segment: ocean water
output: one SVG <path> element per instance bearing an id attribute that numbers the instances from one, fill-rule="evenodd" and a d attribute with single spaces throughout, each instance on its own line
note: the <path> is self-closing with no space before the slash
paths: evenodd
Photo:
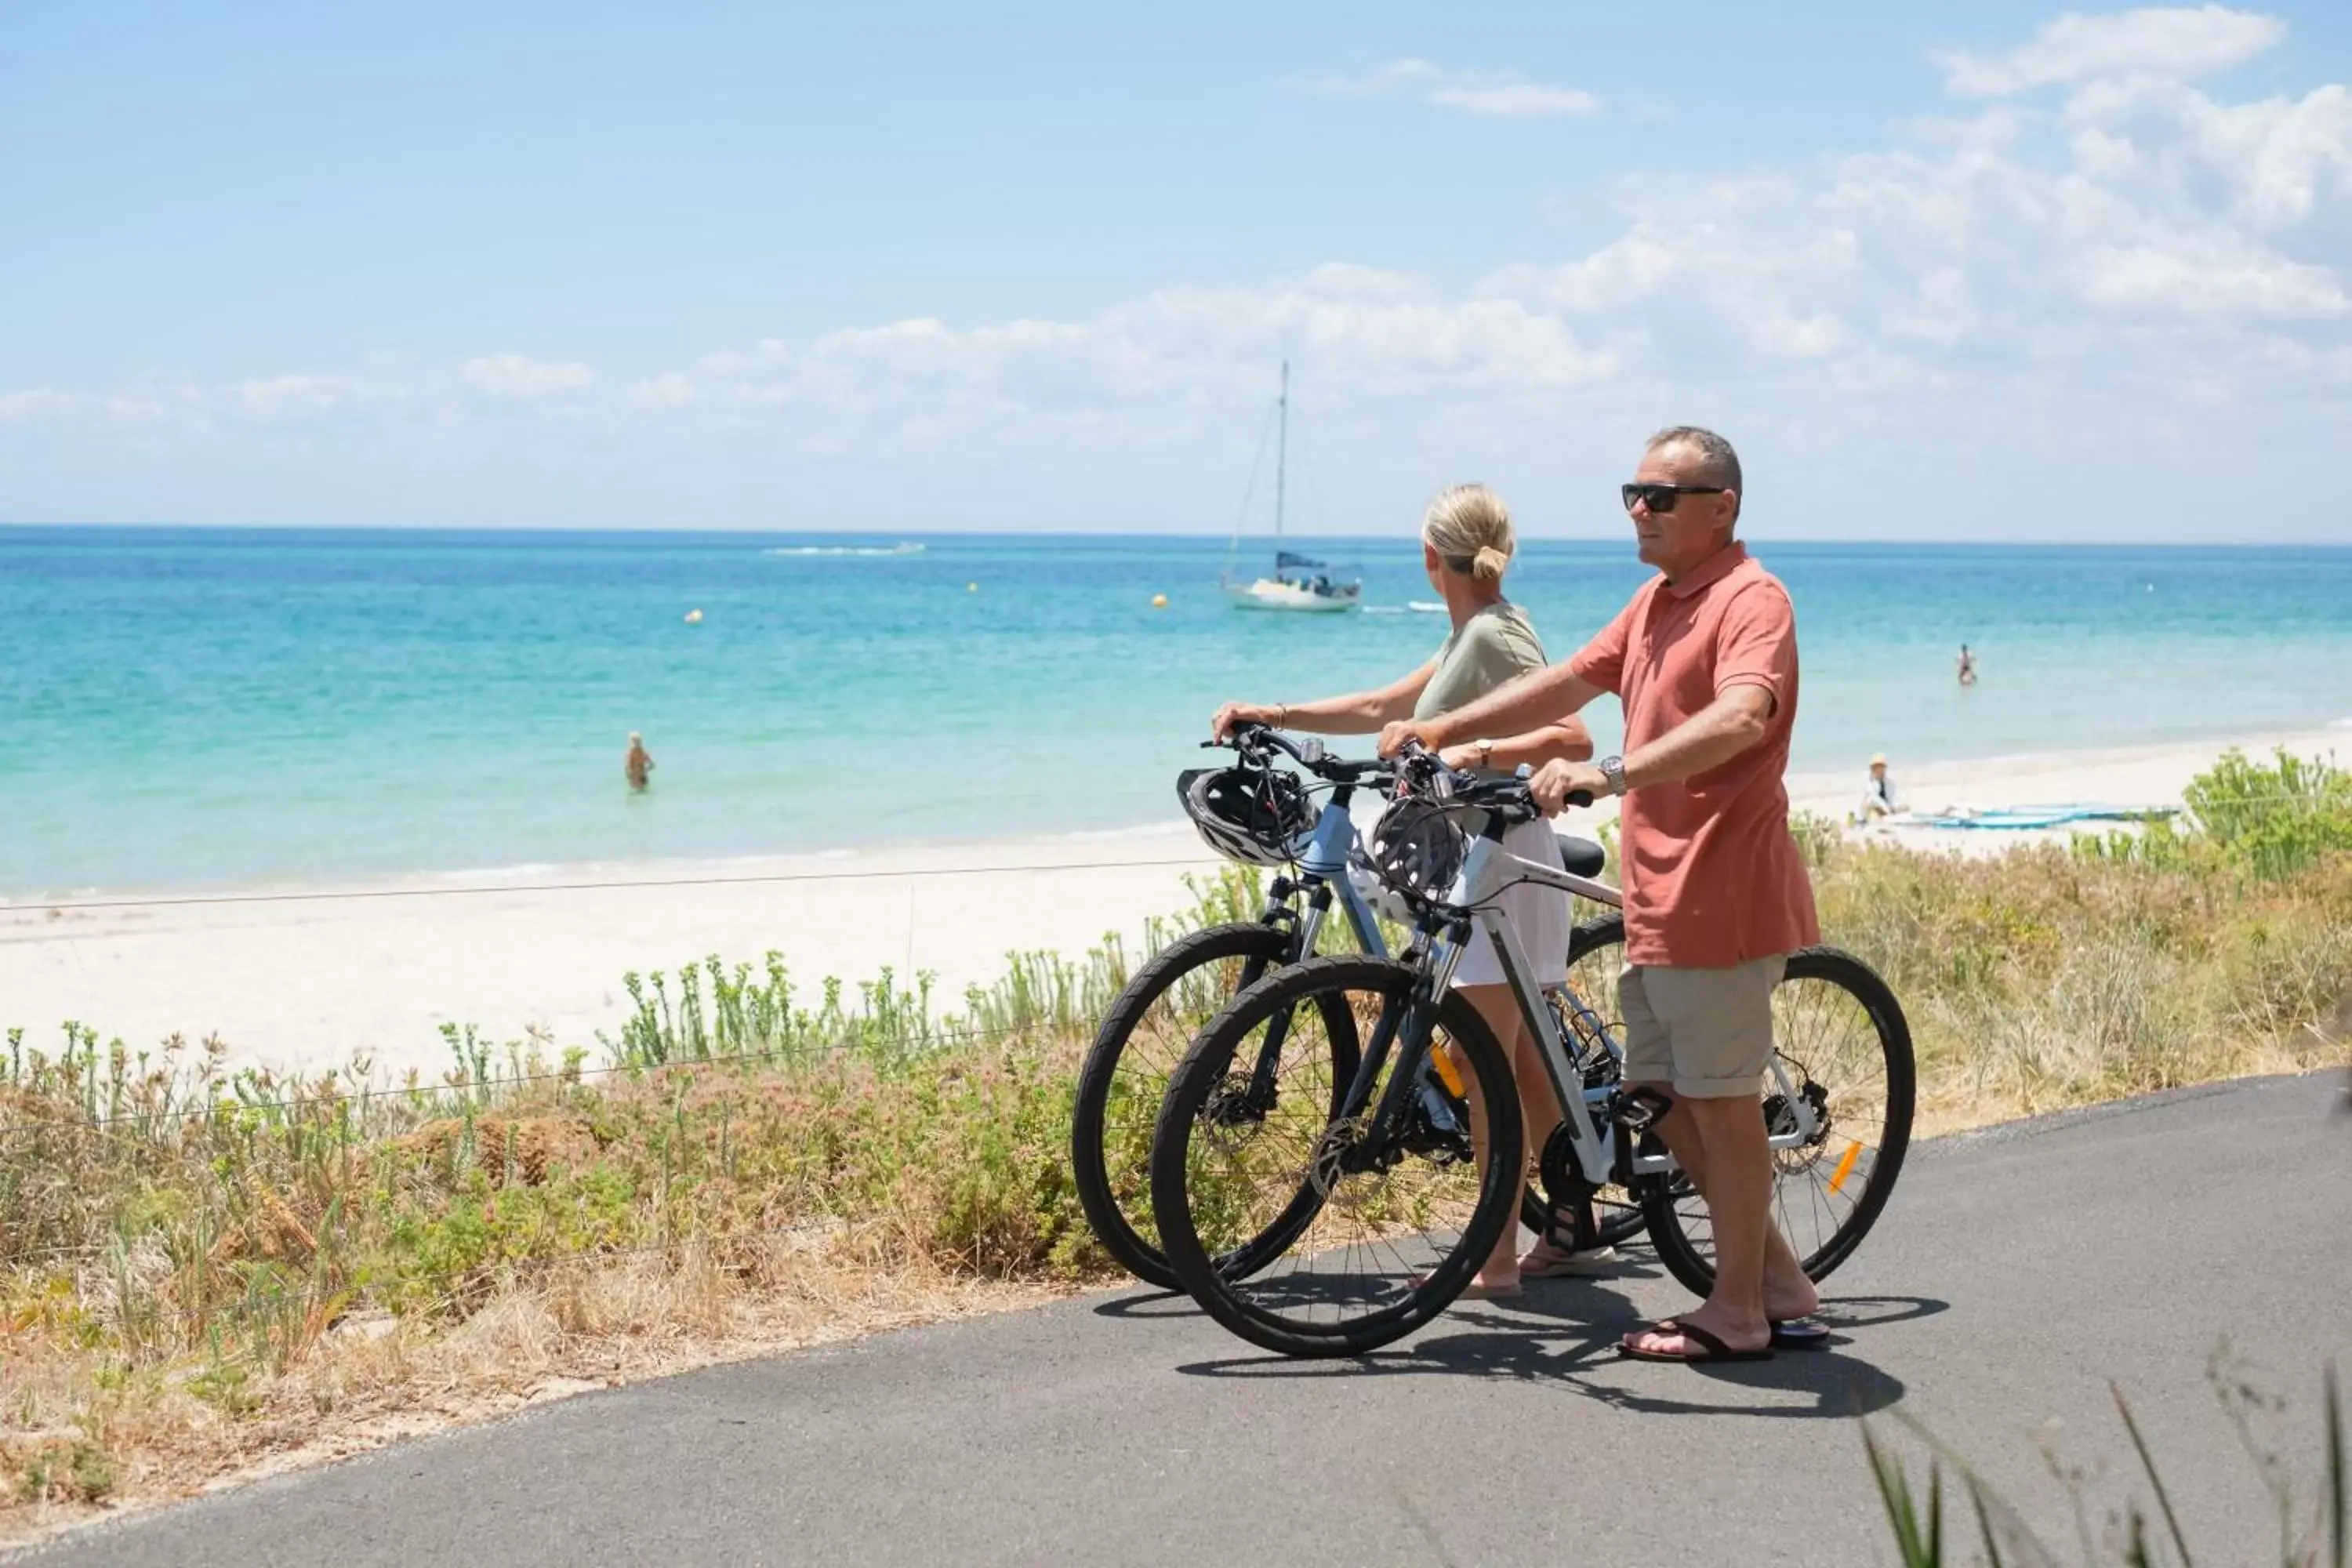
<path id="1" fill-rule="evenodd" d="M 1361 567 L 1370 614 L 1296 617 L 1234 611 L 1216 593 L 1223 540 L 932 536 L 908 541 L 690 533 L 584 534 L 0 528 L 0 895 L 200 886 L 541 864 L 597 863 L 1113 827 L 1164 818 L 1214 704 L 1228 696 L 1280 701 L 1388 681 L 1430 654 L 1446 623 L 1403 607 L 1431 596 L 1411 539 L 1315 542 L 1324 555 Z M 1804 674 L 1795 767 L 1854 768 L 1874 749 L 1907 762 L 2129 744 L 2334 722 L 2352 713 L 2352 549 L 2184 550 L 1756 543 L 1796 600 Z M 1528 542 L 1510 582 L 1556 658 L 1567 655 L 1645 575 L 1627 540 Z M 620 761 L 630 731 L 643 731 L 658 766 L 648 795 L 625 792 Z M 1963 640 L 1979 652 L 1982 684 L 1959 690 L 1951 662 Z"/>

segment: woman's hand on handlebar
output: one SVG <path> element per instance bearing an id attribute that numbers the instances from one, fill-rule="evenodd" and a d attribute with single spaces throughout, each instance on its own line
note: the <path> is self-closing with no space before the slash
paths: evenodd
<path id="1" fill-rule="evenodd" d="M 1273 725 L 1277 708 L 1236 702 L 1227 702 L 1216 711 L 1212 720 L 1211 737 L 1213 741 L 1221 742 L 1229 739 L 1235 729 L 1244 724 Z"/>
<path id="2" fill-rule="evenodd" d="M 1583 763 L 1554 760 L 1537 769 L 1528 782 L 1529 792 L 1545 816 L 1558 816 L 1573 795 L 1584 797 L 1574 804 L 1583 805 L 1610 793 L 1609 779 L 1598 768 Z"/>
<path id="3" fill-rule="evenodd" d="M 1405 720 L 1390 722 L 1381 731 L 1377 750 L 1380 756 L 1386 758 L 1398 756 L 1409 742 L 1417 742 L 1434 752 L 1442 742 L 1442 732 L 1434 721 Z"/>
<path id="4" fill-rule="evenodd" d="M 1475 744 L 1457 744 L 1446 747 L 1438 752 L 1439 759 L 1446 767 L 1460 772 L 1469 772 L 1480 764 L 1479 748 Z"/>

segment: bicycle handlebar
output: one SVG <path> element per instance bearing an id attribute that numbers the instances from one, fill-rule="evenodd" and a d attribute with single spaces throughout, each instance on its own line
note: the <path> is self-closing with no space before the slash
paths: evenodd
<path id="1" fill-rule="evenodd" d="M 1319 740 L 1297 741 L 1268 725 L 1254 722 L 1236 723 L 1224 742 L 1202 742 L 1203 749 L 1225 745 L 1245 753 L 1280 751 L 1307 771 L 1334 784 L 1356 784 L 1373 777 L 1385 782 L 1395 775 L 1397 764 L 1386 759 L 1349 760 L 1333 756 Z"/>
<path id="2" fill-rule="evenodd" d="M 1417 784 L 1442 800 L 1459 806 L 1493 812 L 1513 822 L 1531 820 L 1543 815 L 1528 784 L 1532 770 L 1523 763 L 1510 779 L 1494 780 L 1446 765 L 1439 754 L 1427 749 L 1417 740 L 1408 740 L 1399 756 L 1398 777 L 1401 788 Z M 1591 792 L 1578 790 L 1568 793 L 1565 804 L 1581 807 L 1594 804 Z"/>

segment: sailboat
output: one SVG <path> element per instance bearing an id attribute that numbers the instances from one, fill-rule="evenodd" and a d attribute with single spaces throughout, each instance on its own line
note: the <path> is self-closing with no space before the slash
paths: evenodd
<path id="1" fill-rule="evenodd" d="M 1360 577 L 1340 579 L 1326 563 L 1301 553 L 1278 548 L 1283 531 L 1286 495 L 1288 367 L 1286 360 L 1281 369 L 1281 390 L 1277 401 L 1277 459 L 1275 502 L 1275 534 L 1277 543 L 1273 574 L 1244 583 L 1234 579 L 1229 563 L 1220 584 L 1237 608 L 1309 612 L 1343 612 L 1358 608 L 1361 594 Z M 1233 544 L 1237 551 L 1240 536 L 1238 523 Z"/>

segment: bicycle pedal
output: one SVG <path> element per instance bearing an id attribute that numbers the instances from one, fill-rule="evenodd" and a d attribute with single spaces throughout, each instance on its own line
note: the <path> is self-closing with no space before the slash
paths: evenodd
<path id="1" fill-rule="evenodd" d="M 1628 1090 L 1621 1099 L 1615 1110 L 1615 1120 L 1618 1126 L 1632 1137 L 1638 1138 L 1649 1132 L 1672 1107 L 1673 1101 L 1670 1097 L 1645 1087 Z"/>
<path id="2" fill-rule="evenodd" d="M 1547 1238 L 1557 1246 L 1565 1241 L 1569 1251 L 1578 1253 L 1591 1252 L 1601 1246 L 1598 1220 L 1591 1196 L 1587 1193 L 1569 1206 L 1567 1236 L 1562 1238 L 1555 1210 L 1555 1223 L 1547 1233 Z"/>

